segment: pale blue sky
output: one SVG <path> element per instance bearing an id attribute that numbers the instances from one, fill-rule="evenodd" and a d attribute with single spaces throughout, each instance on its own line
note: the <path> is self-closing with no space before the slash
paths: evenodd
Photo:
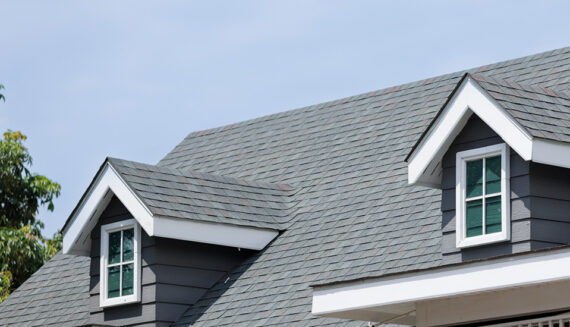
<path id="1" fill-rule="evenodd" d="M 0 129 L 20 130 L 30 137 L 27 143 L 35 160 L 33 170 L 58 181 L 62 186 L 62 196 L 55 201 L 55 213 L 41 212 L 40 218 L 45 222 L 47 236 L 61 227 L 106 156 L 111 156 L 154 164 L 190 132 L 218 126 L 498 61 L 558 48 L 570 45 L 570 2 L 564 1 L 256 1 L 4 1 L 0 0 L 0 83 L 5 85 L 6 103 L 0 103 Z"/>

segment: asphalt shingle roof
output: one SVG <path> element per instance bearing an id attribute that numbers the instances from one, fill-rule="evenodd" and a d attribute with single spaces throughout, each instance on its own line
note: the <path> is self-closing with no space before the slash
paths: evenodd
<path id="1" fill-rule="evenodd" d="M 4 301 L 0 305 L 0 326 L 46 326 L 51 325 L 64 327 L 69 326 L 80 326 L 88 323 L 89 316 L 88 305 L 90 279 L 89 274 L 90 258 L 68 255 L 59 253 L 35 273 Z"/>
<path id="2" fill-rule="evenodd" d="M 534 137 L 548 139 L 563 142 L 570 142 L 570 95 L 564 92 L 539 86 L 527 85 L 486 76 L 478 74 L 471 74 L 472 78 L 485 90 Z"/>
<path id="3" fill-rule="evenodd" d="M 348 280 L 440 266 L 441 219 L 439 190 L 407 185 L 407 169 L 404 158 L 446 100 L 465 72 L 458 72 L 441 76 L 214 129 L 190 134 L 157 165 L 162 168 L 193 171 L 269 183 L 285 183 L 294 185 L 296 203 L 292 219 L 286 230 L 265 249 L 247 260 L 231 273 L 229 281 L 221 281 L 183 315 L 176 324 L 184 326 L 363 326 L 362 322 L 348 321 L 311 316 L 311 284 Z M 477 68 L 469 72 L 564 91 L 570 90 L 570 47 Z M 72 260 L 83 260 L 68 256 Z"/>
<path id="4" fill-rule="evenodd" d="M 108 161 L 135 192 L 156 217 L 170 217 L 271 229 L 282 230 L 291 219 L 295 203 L 292 198 L 296 191 L 290 185 L 279 183 L 258 182 L 249 180 L 244 180 L 188 170 L 183 171 L 172 168 L 145 164 L 108 157 Z"/>

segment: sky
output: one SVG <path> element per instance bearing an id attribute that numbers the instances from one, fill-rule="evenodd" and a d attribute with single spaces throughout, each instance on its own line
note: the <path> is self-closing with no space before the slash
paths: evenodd
<path id="1" fill-rule="evenodd" d="M 62 226 L 107 156 L 155 164 L 190 132 L 206 129 L 456 71 L 563 47 L 570 46 L 570 1 L 218 1 L 0 1 L 0 84 L 4 85 L 5 102 L 0 102 L 0 131 L 19 130 L 29 137 L 26 144 L 34 159 L 32 170 L 60 183 L 62 192 L 52 213 L 42 208 L 38 217 L 45 223 L 44 235 L 51 235 Z"/>

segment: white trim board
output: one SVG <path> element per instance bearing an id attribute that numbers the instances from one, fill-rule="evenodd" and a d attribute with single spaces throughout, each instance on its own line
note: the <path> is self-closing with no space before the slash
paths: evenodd
<path id="1" fill-rule="evenodd" d="M 278 231 L 267 229 L 189 220 L 154 216 L 150 211 L 109 163 L 106 163 L 71 218 L 63 236 L 63 252 L 67 254 L 83 255 L 88 256 L 91 249 L 91 242 L 90 233 L 95 226 L 101 214 L 107 206 L 113 194 L 117 197 L 137 221 L 148 235 L 234 247 L 257 250 L 261 250 L 278 235 Z"/>
<path id="2" fill-rule="evenodd" d="M 504 290 L 512 288 L 536 285 L 543 283 L 566 280 L 570 280 L 570 270 L 560 267 L 570 267 L 570 248 L 542 252 L 471 263 L 463 265 L 392 276 L 362 281 L 350 282 L 335 285 L 315 286 L 313 293 L 312 313 L 320 316 L 359 319 L 359 312 L 381 312 L 385 314 L 391 312 L 394 318 L 400 315 L 392 308 L 407 306 L 414 307 L 418 301 L 423 301 L 476 294 L 482 292 Z"/>
<path id="3" fill-rule="evenodd" d="M 570 168 L 570 144 L 534 138 L 484 90 L 470 77 L 466 77 L 457 90 L 411 155 L 408 164 L 408 183 L 439 188 L 441 181 L 441 168 L 440 161 L 452 142 L 464 127 L 470 116 L 474 113 L 480 118 L 503 139 L 506 143 L 526 161 L 533 161 L 561 167 Z"/>
<path id="4" fill-rule="evenodd" d="M 141 272 L 141 233 L 140 226 L 134 218 L 126 220 L 100 226 L 101 228 L 100 261 L 100 277 L 99 304 L 100 308 L 122 305 L 141 301 L 141 284 L 142 279 Z M 134 228 L 134 236 L 133 240 L 134 244 L 134 254 L 132 262 L 127 262 L 133 265 L 133 294 L 129 295 L 123 295 L 113 298 L 108 298 L 108 268 L 109 234 L 115 231 L 120 231 L 130 228 Z M 121 238 L 121 252 L 120 250 L 121 261 L 116 264 L 122 271 L 123 253 L 123 241 Z M 120 280 L 120 291 L 122 294 L 122 287 L 123 279 L 121 276 Z"/>
<path id="5" fill-rule="evenodd" d="M 504 143 L 462 151 L 456 153 L 456 220 L 456 248 L 463 248 L 505 241 L 510 239 L 510 229 L 511 225 L 510 212 L 510 159 L 509 148 Z M 467 237 L 466 206 L 466 180 L 467 176 L 466 165 L 467 161 L 471 160 L 489 158 L 487 157 L 500 155 L 501 159 L 501 188 L 500 192 L 492 195 L 501 197 L 501 231 L 488 234 L 485 231 L 485 225 L 483 222 L 482 231 L 482 235 L 477 236 Z M 489 196 L 485 194 L 486 184 L 483 182 L 483 193 L 480 198 L 483 200 L 482 205 L 482 220 L 486 221 L 485 210 L 486 212 L 485 200 Z M 485 174 L 485 161 L 483 161 L 483 177 Z"/>

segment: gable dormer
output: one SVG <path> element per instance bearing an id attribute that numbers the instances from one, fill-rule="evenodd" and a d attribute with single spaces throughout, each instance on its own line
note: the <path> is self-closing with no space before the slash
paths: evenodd
<path id="1" fill-rule="evenodd" d="M 466 74 L 416 145 L 408 157 L 408 180 L 410 184 L 422 185 L 442 189 L 442 253 L 446 262 L 458 262 L 551 247 L 570 243 L 570 222 L 565 215 L 570 209 L 570 97 L 566 94 L 539 87 L 528 86 L 477 75 Z"/>
<path id="2" fill-rule="evenodd" d="M 115 159 L 107 159 L 64 227 L 64 253 L 90 257 L 89 320 L 92 325 L 118 326 L 129 325 L 170 325 L 219 281 L 228 282 L 231 271 L 264 248 L 285 228 L 292 206 L 289 200 L 295 191 L 288 185 L 248 181 L 197 172 L 179 170 Z"/>

